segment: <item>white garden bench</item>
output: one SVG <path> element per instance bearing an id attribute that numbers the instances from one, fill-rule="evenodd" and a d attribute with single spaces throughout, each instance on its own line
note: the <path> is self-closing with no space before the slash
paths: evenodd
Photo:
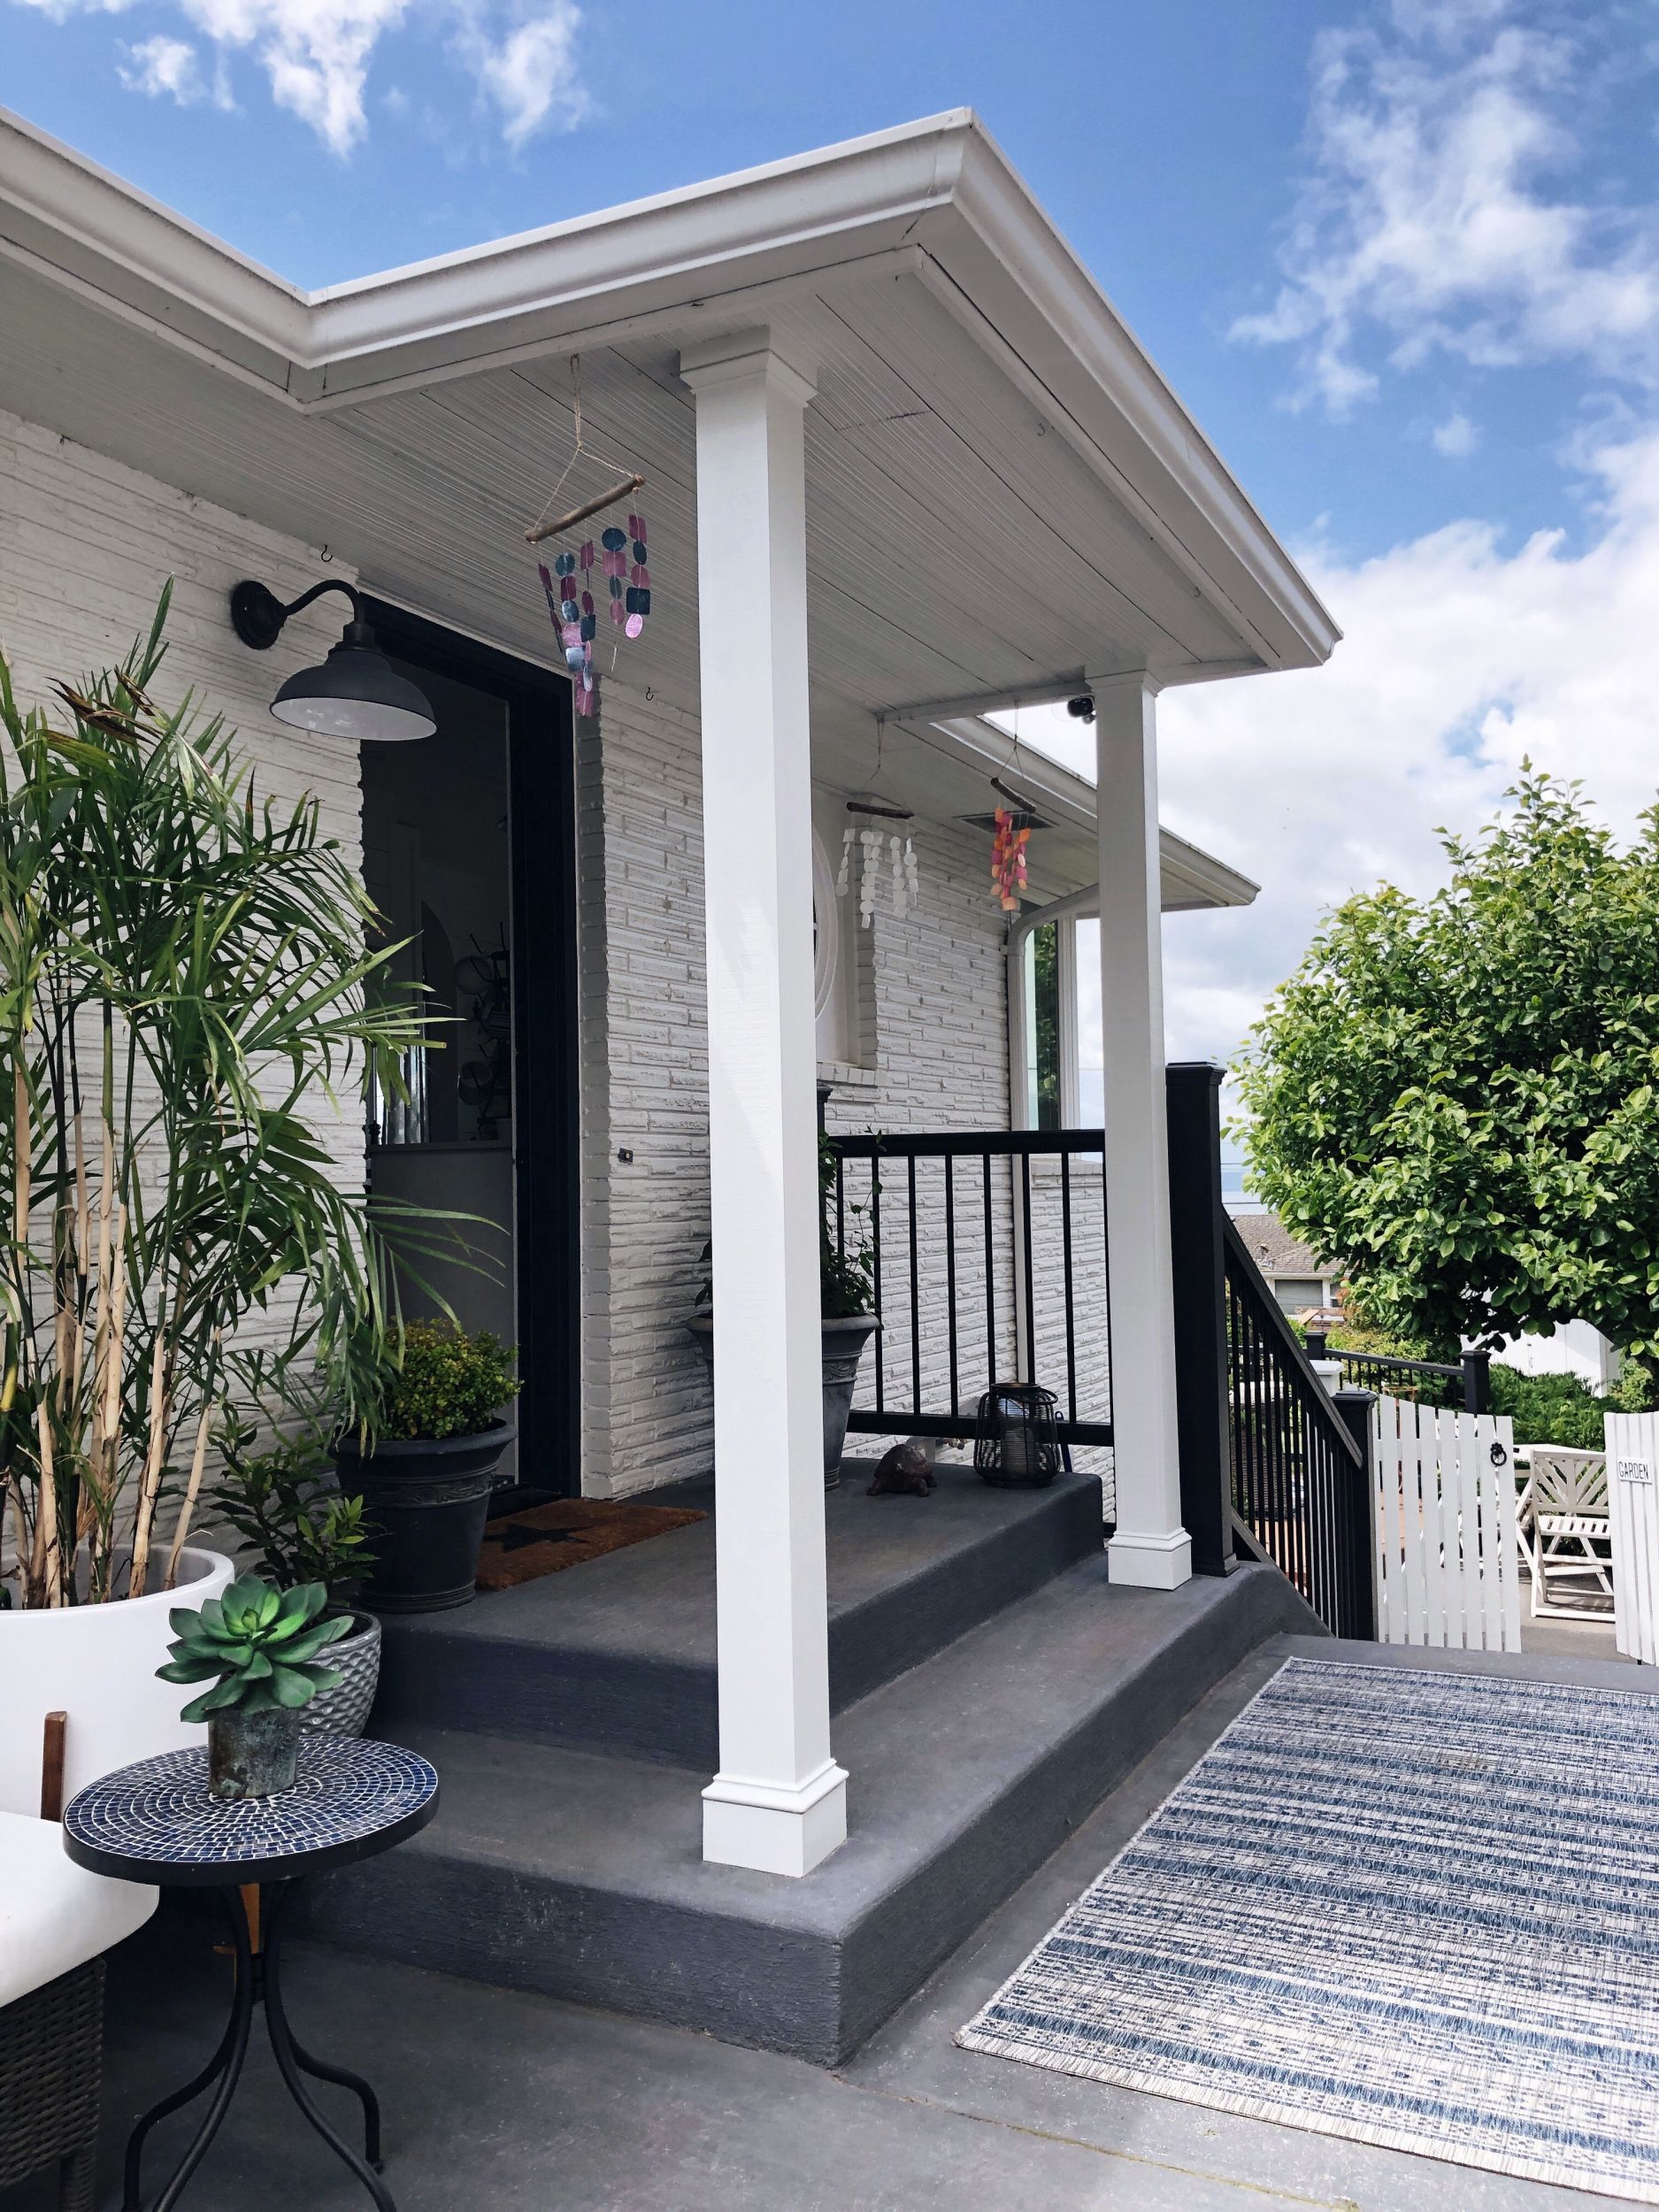
<path id="1" fill-rule="evenodd" d="M 1521 1548 L 1530 1573 L 1532 1616 L 1611 1618 L 1614 1592 L 1606 1456 L 1603 1452 L 1536 1443 L 1517 1448 L 1517 1458 L 1527 1467 L 1527 1478 L 1518 1501 L 1517 1523 Z"/>

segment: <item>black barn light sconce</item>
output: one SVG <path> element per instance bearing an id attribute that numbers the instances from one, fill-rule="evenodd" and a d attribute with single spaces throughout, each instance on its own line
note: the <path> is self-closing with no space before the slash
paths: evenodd
<path id="1" fill-rule="evenodd" d="M 287 619 L 330 590 L 342 592 L 351 602 L 351 617 L 322 664 L 297 672 L 282 684 L 271 704 L 272 716 L 287 725 L 350 741 L 402 741 L 433 735 L 437 722 L 429 702 L 418 687 L 393 668 L 364 618 L 360 593 L 342 580 L 328 579 L 284 606 L 266 587 L 252 580 L 238 582 L 230 594 L 231 623 L 242 642 L 258 651 L 273 646 Z"/>

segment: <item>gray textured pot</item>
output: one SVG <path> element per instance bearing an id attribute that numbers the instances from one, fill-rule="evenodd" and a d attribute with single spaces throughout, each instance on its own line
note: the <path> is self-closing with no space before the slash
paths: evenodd
<path id="1" fill-rule="evenodd" d="M 381 1655 L 382 1634 L 380 1621 L 371 1614 L 354 1610 L 352 1632 L 323 1650 L 318 1663 L 339 1672 L 342 1678 L 334 1688 L 319 1692 L 300 1712 L 303 1732 L 359 1737 L 364 1733 L 378 1685 Z"/>
<path id="2" fill-rule="evenodd" d="M 211 1795 L 222 1800 L 237 1801 L 273 1796 L 293 1786 L 296 1776 L 296 1762 L 301 1730 L 299 1711 L 278 1708 L 250 1712 L 238 1708 L 211 1714 L 208 1719 L 209 1786 Z"/>
<path id="3" fill-rule="evenodd" d="M 823 1370 L 823 1435 L 825 1487 L 837 1486 L 854 1390 L 864 1348 L 880 1325 L 874 1315 L 821 1319 Z M 713 1317 L 704 1310 L 690 1316 L 685 1325 L 701 1348 L 711 1378 L 713 1373 Z"/>

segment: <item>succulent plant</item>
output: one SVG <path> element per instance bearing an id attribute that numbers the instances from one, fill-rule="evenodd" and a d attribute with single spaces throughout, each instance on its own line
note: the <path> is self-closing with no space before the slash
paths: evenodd
<path id="1" fill-rule="evenodd" d="M 349 1617 L 319 1617 L 328 1599 L 325 1586 L 318 1582 L 281 1592 L 254 1575 L 233 1580 L 221 1597 L 206 1601 L 199 1610 L 179 1609 L 170 1614 L 170 1624 L 179 1640 L 169 1647 L 171 1661 L 156 1671 L 160 1678 L 179 1684 L 212 1680 L 213 1686 L 182 1708 L 181 1718 L 195 1723 L 235 1708 L 248 1712 L 303 1708 L 319 1691 L 334 1686 L 341 1678 L 335 1670 L 314 1663 L 318 1654 L 352 1628 Z"/>

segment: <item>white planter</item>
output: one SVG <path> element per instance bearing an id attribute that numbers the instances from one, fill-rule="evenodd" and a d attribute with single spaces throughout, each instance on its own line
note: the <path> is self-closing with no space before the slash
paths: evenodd
<path id="1" fill-rule="evenodd" d="M 190 1686 L 158 1681 L 154 1671 L 167 1657 L 170 1612 L 221 1594 L 232 1578 L 232 1563 L 218 1553 L 187 1547 L 181 1556 L 177 1587 L 134 1600 L 62 1609 L 0 1611 L 0 1811 L 39 1815 L 43 1721 L 54 1709 L 66 1712 L 65 1802 L 88 1782 L 132 1761 L 195 1744 L 205 1744 L 206 1725 L 181 1722 L 180 1709 L 195 1694 Z"/>

